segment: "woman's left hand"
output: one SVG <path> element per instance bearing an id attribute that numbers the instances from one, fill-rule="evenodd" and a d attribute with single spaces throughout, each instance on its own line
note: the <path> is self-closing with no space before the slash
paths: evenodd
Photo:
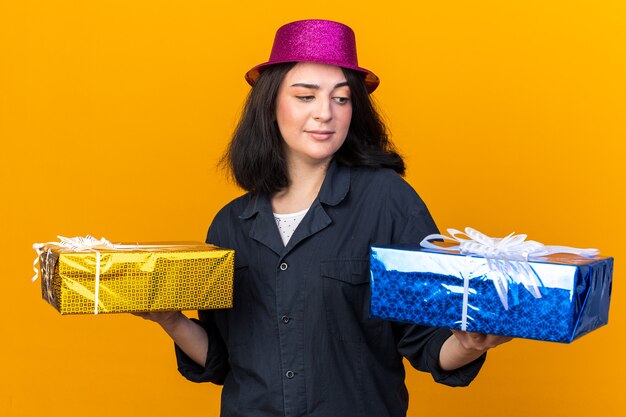
<path id="1" fill-rule="evenodd" d="M 461 345 L 466 349 L 470 351 L 475 351 L 484 352 L 499 345 L 512 340 L 512 337 L 503 336 L 456 330 L 451 330 L 451 331 Z"/>
<path id="2" fill-rule="evenodd" d="M 444 343 L 440 351 L 439 362 L 441 368 L 447 371 L 450 371 L 461 367 L 477 359 L 490 349 L 513 339 L 509 337 L 456 330 L 451 330 L 453 334 Z"/>

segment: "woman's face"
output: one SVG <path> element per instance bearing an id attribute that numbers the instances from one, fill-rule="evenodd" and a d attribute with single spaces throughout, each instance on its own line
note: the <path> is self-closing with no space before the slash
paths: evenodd
<path id="1" fill-rule="evenodd" d="M 345 141 L 351 121 L 352 109 L 350 90 L 342 70 L 336 66 L 314 63 L 298 63 L 286 74 L 279 88 L 276 105 L 276 116 L 279 129 L 285 144 L 285 152 L 288 163 L 301 162 L 311 164 L 328 163 L 334 154 Z"/>

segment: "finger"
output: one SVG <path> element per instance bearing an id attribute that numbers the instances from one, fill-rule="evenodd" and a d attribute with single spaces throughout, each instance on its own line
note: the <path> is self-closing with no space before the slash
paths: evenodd
<path id="1" fill-rule="evenodd" d="M 481 348 L 482 346 L 481 335 L 477 333 L 457 330 L 451 330 L 458 341 L 465 349 L 472 350 L 482 350 Z"/>
<path id="2" fill-rule="evenodd" d="M 512 337 L 502 336 L 498 336 L 496 340 L 494 342 L 494 347 L 507 342 L 511 341 L 514 338 Z"/>
<path id="3" fill-rule="evenodd" d="M 485 348 L 490 349 L 496 347 L 513 339 L 512 337 L 495 335 L 486 335 L 486 339 L 483 342 L 483 346 L 484 344 Z"/>

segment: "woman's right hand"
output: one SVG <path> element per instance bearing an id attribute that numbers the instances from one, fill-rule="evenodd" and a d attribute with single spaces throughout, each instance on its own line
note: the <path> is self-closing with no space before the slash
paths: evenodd
<path id="1" fill-rule="evenodd" d="M 165 312 L 136 312 L 131 314 L 158 323 L 173 340 L 179 348 L 189 356 L 194 361 L 201 366 L 205 366 L 209 343 L 206 331 L 197 323 L 189 319 L 180 311 L 167 311 Z"/>
<path id="2" fill-rule="evenodd" d="M 174 328 L 182 320 L 187 320 L 187 317 L 180 311 L 163 311 L 159 312 L 137 312 L 131 313 L 134 315 L 150 321 L 156 322 L 158 324 L 166 330 L 170 330 Z"/>

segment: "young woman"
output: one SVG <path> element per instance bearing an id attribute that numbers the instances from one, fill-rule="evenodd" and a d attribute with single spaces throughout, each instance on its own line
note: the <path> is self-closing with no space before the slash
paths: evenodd
<path id="1" fill-rule="evenodd" d="M 353 32 L 348 26 L 322 19 L 288 23 L 277 32 L 270 60 L 252 69 L 245 77 L 253 87 L 225 158 L 237 183 L 248 193 L 226 205 L 215 217 L 206 241 L 236 250 L 234 308 L 226 310 L 199 311 L 199 320 L 189 320 L 180 312 L 142 314 L 160 324 L 175 341 L 180 372 L 190 380 L 223 384 L 222 416 L 376 416 L 405 416 L 409 404 L 402 358 L 407 358 L 415 368 L 431 373 L 436 381 L 453 386 L 470 384 L 483 363 L 486 350 L 508 340 L 503 337 L 462 332 L 369 319 L 369 246 L 417 242 L 437 229 L 424 203 L 400 175 L 404 173 L 404 160 L 394 151 L 384 126 L 368 95 L 379 85 L 375 74 L 358 66 Z"/>

